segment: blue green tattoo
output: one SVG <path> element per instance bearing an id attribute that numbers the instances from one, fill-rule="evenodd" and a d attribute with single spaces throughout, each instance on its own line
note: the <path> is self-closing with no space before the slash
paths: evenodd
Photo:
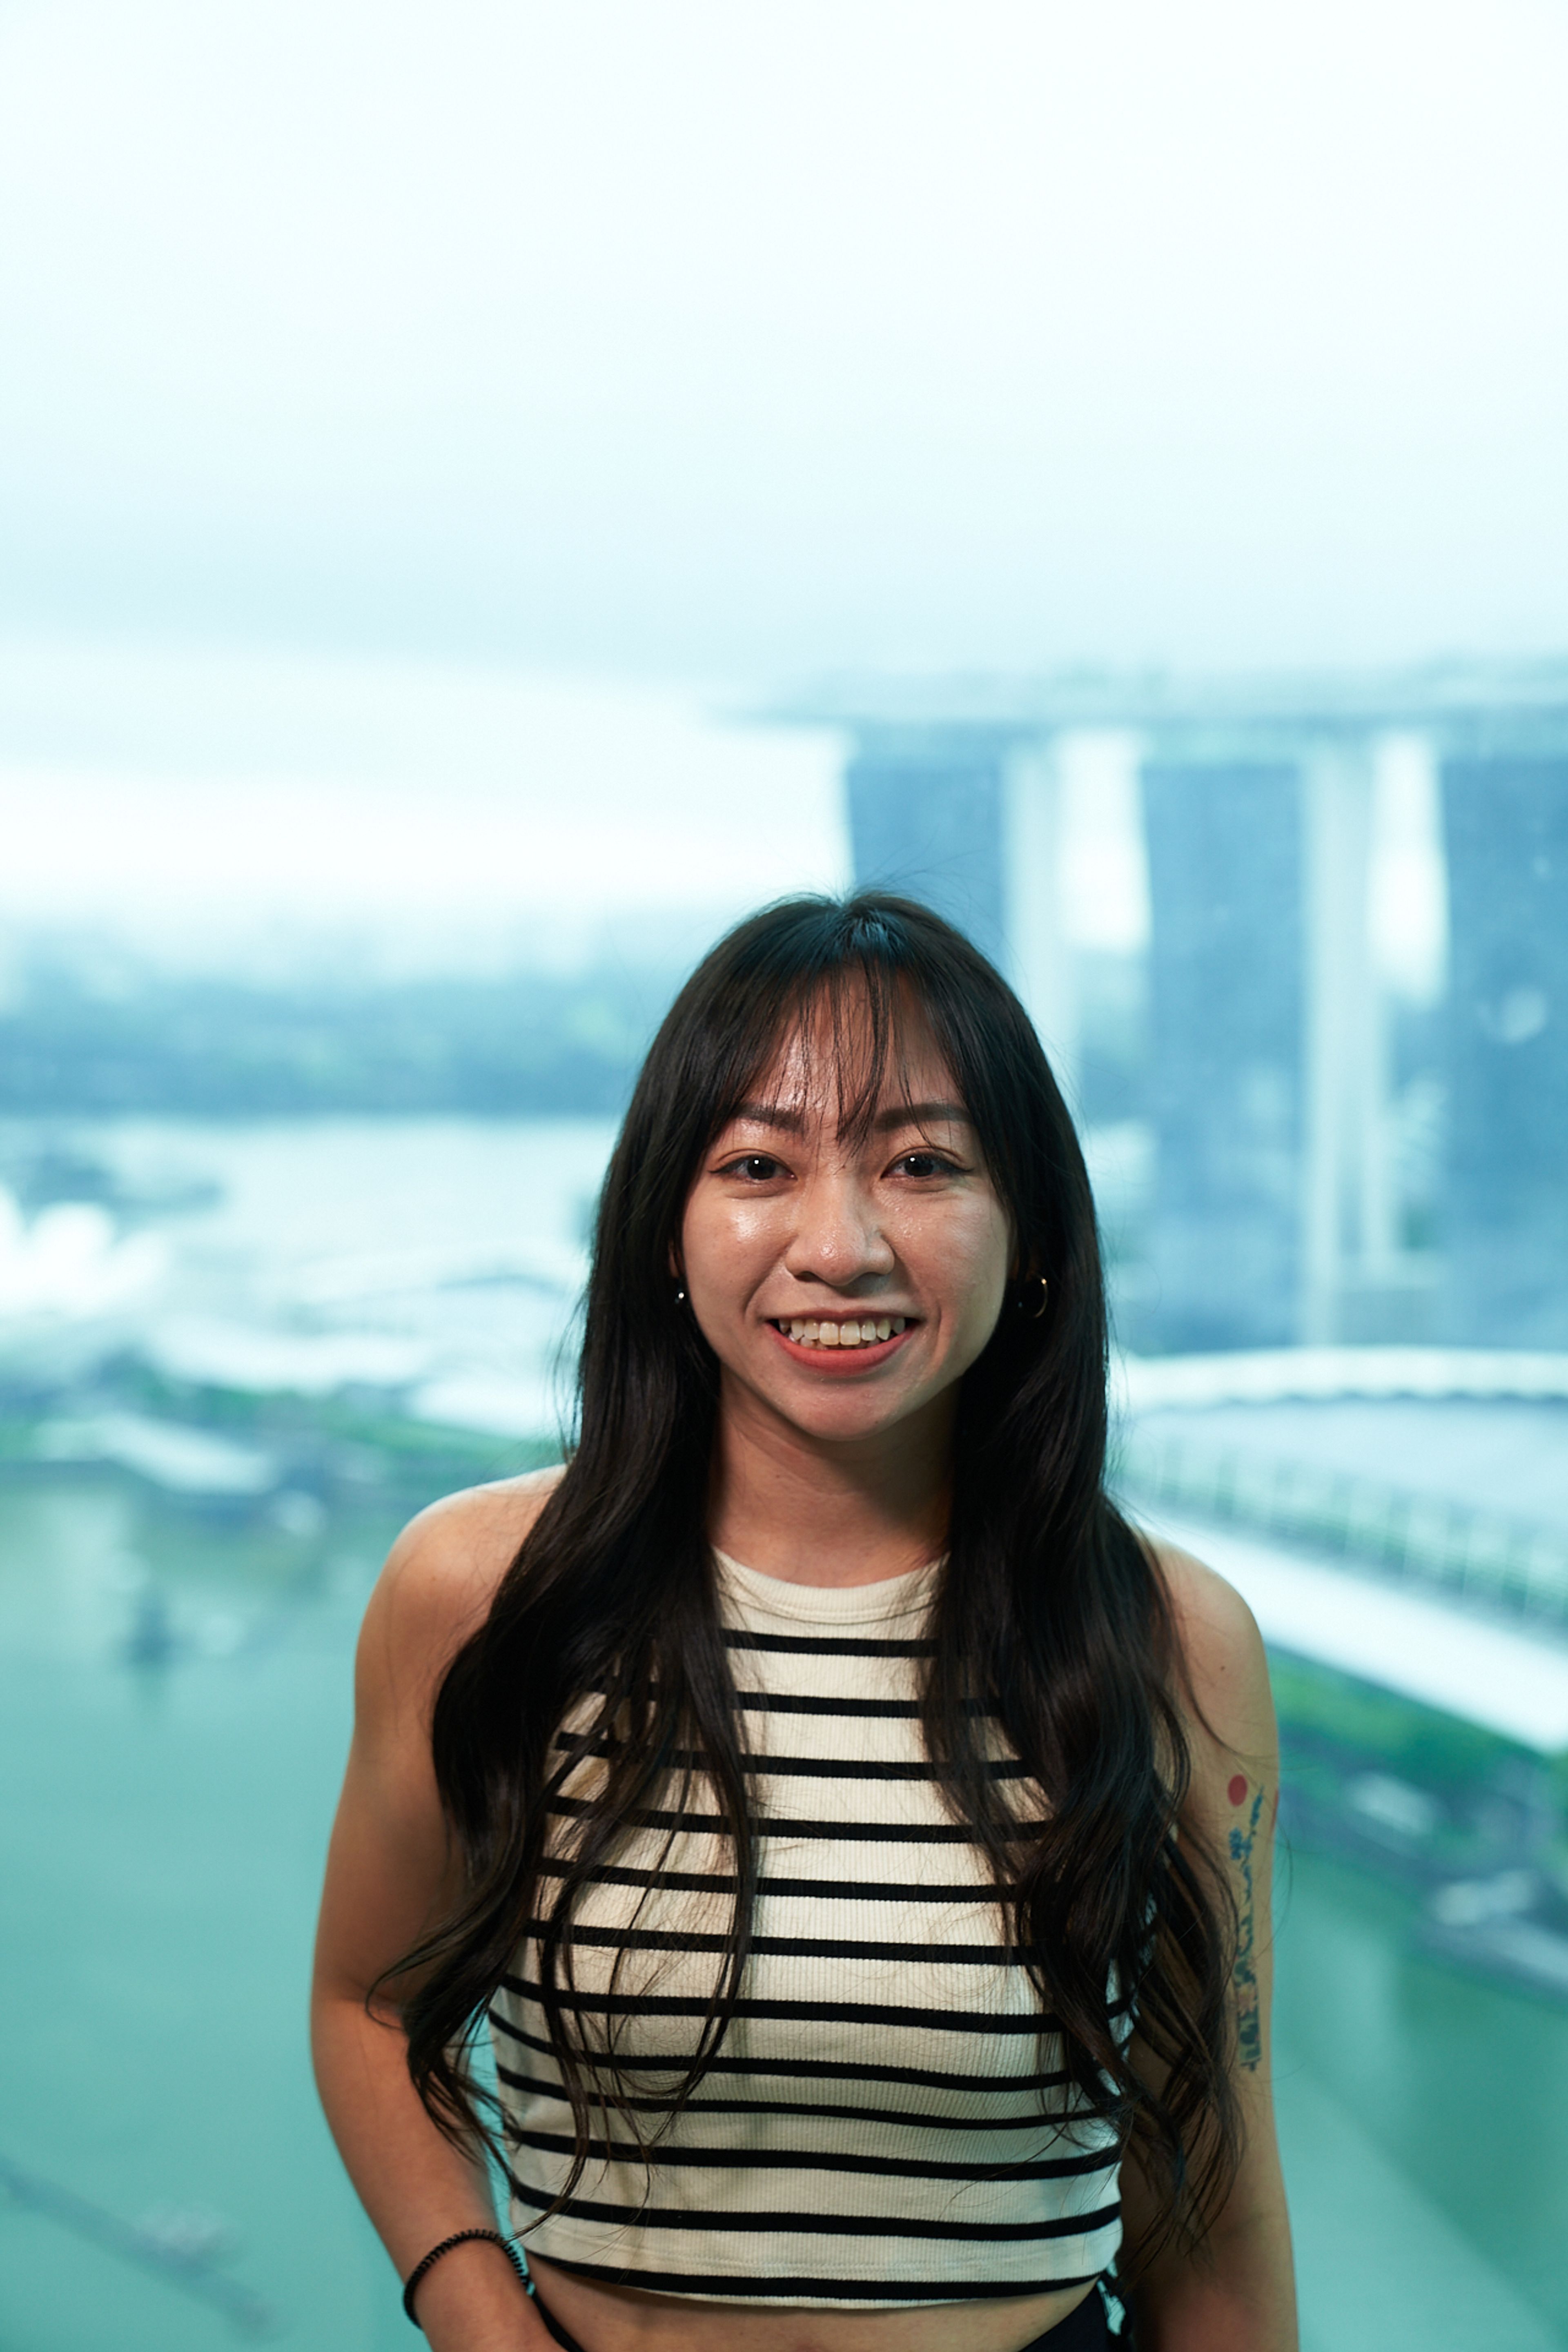
<path id="1" fill-rule="evenodd" d="M 1232 1826 L 1228 1834 L 1228 1854 L 1241 1879 L 1241 1896 L 1237 1908 L 1237 1939 L 1232 1976 L 1237 1996 L 1237 2049 L 1240 2066 L 1252 2072 L 1261 2063 L 1261 2024 L 1258 1989 L 1255 1968 L 1255 1918 L 1253 1853 L 1265 1795 L 1260 1786 L 1253 1798 L 1245 1827 Z"/>

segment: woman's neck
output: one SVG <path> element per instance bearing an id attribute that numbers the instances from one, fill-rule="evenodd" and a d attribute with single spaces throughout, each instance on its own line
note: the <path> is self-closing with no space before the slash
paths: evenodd
<path id="1" fill-rule="evenodd" d="M 726 1396 L 721 1404 L 710 1509 L 710 1536 L 718 1549 L 758 1571 L 792 1582 L 844 1588 L 879 1581 L 922 1565 L 941 1553 L 947 1539 L 952 1405 L 947 1395 L 933 1401 L 933 1409 L 866 1441 L 832 1443 L 813 1438 L 752 1409 L 749 1398 Z"/>

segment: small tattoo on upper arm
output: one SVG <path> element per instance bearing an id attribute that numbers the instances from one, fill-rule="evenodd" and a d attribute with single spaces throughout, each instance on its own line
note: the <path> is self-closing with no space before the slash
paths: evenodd
<path id="1" fill-rule="evenodd" d="M 1253 1795 L 1244 1826 L 1232 1825 L 1227 1837 L 1229 1859 L 1239 1874 L 1241 1888 L 1237 1909 L 1237 1937 L 1232 1975 L 1237 1995 L 1238 2062 L 1243 2068 L 1255 2071 L 1261 2063 L 1261 2027 L 1258 1990 L 1254 1965 L 1255 1948 L 1254 1888 L 1252 1858 L 1265 1793 L 1260 1785 Z M 1238 1773 L 1228 1782 L 1227 1794 L 1233 1806 L 1242 1806 L 1248 1795 L 1248 1782 Z"/>

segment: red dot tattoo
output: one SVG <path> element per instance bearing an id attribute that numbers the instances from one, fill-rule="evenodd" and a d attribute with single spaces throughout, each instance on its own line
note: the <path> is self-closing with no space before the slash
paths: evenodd
<path id="1" fill-rule="evenodd" d="M 1239 1806 L 1245 1799 L 1247 1790 L 1247 1782 L 1244 1776 L 1237 1774 L 1229 1780 L 1227 1788 L 1227 1796 L 1233 1806 Z"/>

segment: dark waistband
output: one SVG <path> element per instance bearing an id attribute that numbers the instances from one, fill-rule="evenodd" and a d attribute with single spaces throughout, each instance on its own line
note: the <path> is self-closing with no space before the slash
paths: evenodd
<path id="1" fill-rule="evenodd" d="M 1109 2330 L 1105 2303 L 1097 2286 L 1061 2321 L 1021 2348 L 1021 2352 L 1107 2352 L 1112 2342 Z M 584 2348 L 555 2318 L 535 2289 L 535 2303 L 541 2318 L 552 2339 L 567 2352 L 584 2352 Z"/>

